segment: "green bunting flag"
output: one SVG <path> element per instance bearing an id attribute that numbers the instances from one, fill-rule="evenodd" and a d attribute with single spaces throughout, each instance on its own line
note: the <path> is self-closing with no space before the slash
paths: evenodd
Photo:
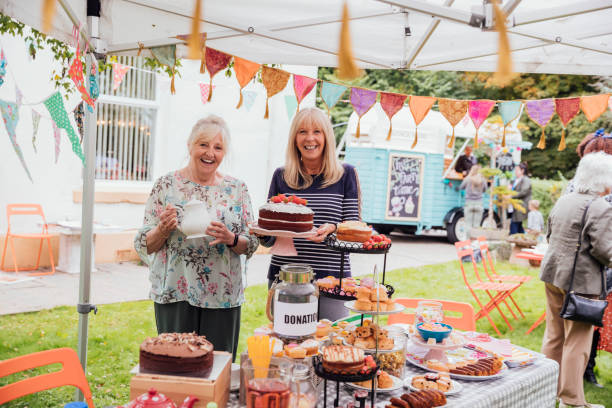
<path id="1" fill-rule="evenodd" d="M 73 152 L 79 157 L 84 165 L 85 159 L 81 146 L 79 139 L 70 123 L 69 118 L 64 106 L 60 93 L 56 92 L 45 101 L 44 104 L 48 110 L 52 119 L 58 127 L 65 129 L 71 143 Z"/>

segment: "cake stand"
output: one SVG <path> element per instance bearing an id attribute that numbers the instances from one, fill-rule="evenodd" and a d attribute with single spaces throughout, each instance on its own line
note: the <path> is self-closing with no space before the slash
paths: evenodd
<path id="1" fill-rule="evenodd" d="M 432 360 L 433 359 L 446 363 L 449 362 L 445 352 L 448 350 L 452 350 L 460 348 L 465 345 L 465 341 L 460 343 L 446 344 L 439 343 L 433 344 L 429 344 L 422 339 L 420 335 L 416 334 L 417 335 L 410 336 L 410 340 L 415 344 L 419 346 L 424 347 L 429 349 L 428 353 L 424 357 L 424 361 Z"/>
<path id="2" fill-rule="evenodd" d="M 341 382 L 358 382 L 372 380 L 371 401 L 371 407 L 375 407 L 375 383 L 374 378 L 379 368 L 378 364 L 368 372 L 364 374 L 356 374 L 352 375 L 344 374 L 336 374 L 327 372 L 323 369 L 322 362 L 320 357 L 315 357 L 314 364 L 314 371 L 317 376 L 324 379 L 324 384 L 323 388 L 324 392 L 323 399 L 323 408 L 327 408 L 327 380 L 336 381 L 336 397 L 334 401 L 334 406 L 335 408 L 339 406 L 339 391 Z"/>
<path id="3" fill-rule="evenodd" d="M 273 255 L 286 256 L 296 256 L 298 255 L 293 242 L 293 238 L 308 238 L 316 236 L 316 228 L 306 232 L 296 232 L 280 230 L 268 230 L 259 227 L 257 223 L 250 224 L 250 232 L 253 233 L 266 236 L 272 236 L 276 237 L 275 243 L 271 248 L 271 252 Z"/>

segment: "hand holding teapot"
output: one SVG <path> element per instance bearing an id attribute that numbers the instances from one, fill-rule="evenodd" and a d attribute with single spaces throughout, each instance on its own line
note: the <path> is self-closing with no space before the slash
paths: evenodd
<path id="1" fill-rule="evenodd" d="M 169 204 L 165 208 L 160 215 L 160 221 L 158 227 L 163 236 L 168 237 L 174 229 L 175 230 L 178 226 L 178 221 L 176 208 Z"/>

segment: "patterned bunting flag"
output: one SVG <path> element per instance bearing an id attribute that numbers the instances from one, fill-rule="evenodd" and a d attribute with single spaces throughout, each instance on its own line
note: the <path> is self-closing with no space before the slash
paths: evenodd
<path id="1" fill-rule="evenodd" d="M 296 98 L 291 95 L 285 95 L 285 102 L 287 113 L 289 120 L 290 121 L 297 111 L 299 106 L 297 101 Z"/>
<path id="2" fill-rule="evenodd" d="M 294 74 L 293 77 L 294 86 L 294 90 L 297 101 L 297 105 L 296 109 L 299 110 L 299 106 L 301 102 L 312 90 L 317 84 L 318 80 L 308 77 Z"/>
<path id="3" fill-rule="evenodd" d="M 604 113 L 607 108 L 609 98 L 609 94 L 603 94 L 597 95 L 585 96 L 581 97 L 581 108 L 588 121 L 592 122 Z"/>
<path id="4" fill-rule="evenodd" d="M 6 74 L 7 59 L 6 58 L 3 50 L 4 49 L 0 50 L 0 86 L 3 85 Z"/>
<path id="5" fill-rule="evenodd" d="M 55 146 L 55 164 L 57 164 L 60 152 L 61 134 L 60 130 L 55 123 L 56 122 L 52 122 L 53 131 Z"/>
<path id="6" fill-rule="evenodd" d="M 16 127 L 19 119 L 18 108 L 17 104 L 15 103 L 0 100 L 0 108 L 5 126 L 12 145 L 29 179 L 33 182 L 31 175 L 24 159 L 22 151 L 16 139 Z"/>
<path id="7" fill-rule="evenodd" d="M 348 87 L 324 81 L 321 86 L 320 93 L 322 100 L 326 107 L 329 117 L 330 111 L 335 105 L 339 101 L 340 97 L 344 94 Z"/>
<path id="8" fill-rule="evenodd" d="M 392 119 L 395 114 L 402 108 L 405 101 L 408 96 L 407 95 L 392 93 L 380 92 L 380 103 L 382 108 L 388 116 L 390 123 L 388 134 L 386 140 L 390 140 L 392 132 Z"/>
<path id="9" fill-rule="evenodd" d="M 18 107 L 22 105 L 23 101 L 23 95 L 19 88 L 15 85 L 16 102 L 18 106 Z"/>
<path id="10" fill-rule="evenodd" d="M 161 64 L 165 66 L 171 70 L 171 94 L 175 94 L 175 82 L 176 70 L 175 72 L 176 64 L 176 44 L 169 45 L 155 47 L 151 47 L 150 50 L 155 59 Z"/>
<path id="11" fill-rule="evenodd" d="M 418 141 L 418 126 L 426 116 L 435 102 L 436 102 L 436 97 L 420 96 L 412 96 L 411 94 L 409 101 L 409 107 L 412 115 L 415 122 L 415 138 L 411 148 L 412 149 L 415 147 Z"/>
<path id="12" fill-rule="evenodd" d="M 263 66 L 262 69 L 262 79 L 264 86 L 267 90 L 266 107 L 264 118 L 265 119 L 269 118 L 269 103 L 268 105 L 269 98 L 277 94 L 283 90 L 286 86 L 290 77 L 290 73 L 279 69 Z"/>
<path id="13" fill-rule="evenodd" d="M 89 106 L 93 108 L 94 102 L 85 86 L 84 78 L 83 73 L 83 66 L 82 62 L 80 58 L 80 51 L 77 44 L 76 54 L 70 66 L 69 71 L 69 75 L 81 95 L 82 100 L 88 104 Z"/>
<path id="14" fill-rule="evenodd" d="M 244 101 L 244 106 L 248 112 L 250 111 L 258 95 L 258 93 L 254 91 L 243 91 Z"/>
<path id="15" fill-rule="evenodd" d="M 117 63 L 113 63 L 113 91 L 115 91 L 120 85 L 129 69 L 130 69 L 130 66 L 125 66 L 121 64 Z"/>
<path id="16" fill-rule="evenodd" d="M 32 141 L 33 148 L 35 153 L 37 153 L 36 140 L 39 126 L 40 120 L 41 117 L 39 113 L 32 109 L 32 122 L 33 126 Z"/>
<path id="17" fill-rule="evenodd" d="M 205 104 L 209 101 L 210 87 L 210 85 L 208 84 L 203 83 L 199 83 L 199 85 L 201 96 L 202 103 Z M 214 90 L 214 85 L 213 88 Z"/>
<path id="18" fill-rule="evenodd" d="M 448 145 L 449 149 L 454 145 L 455 139 L 455 126 L 466 116 L 468 109 L 468 100 L 457 100 L 444 98 L 440 98 L 438 101 L 438 107 L 440 112 L 447 120 L 451 124 L 452 128 L 452 135 Z"/>
<path id="19" fill-rule="evenodd" d="M 243 100 L 243 96 L 242 91 L 245 86 L 252 80 L 260 68 L 261 64 L 237 57 L 234 57 L 234 69 L 240 88 L 240 97 L 238 105 L 237 104 L 236 109 L 238 109 L 242 106 Z"/>
<path id="20" fill-rule="evenodd" d="M 89 77 L 89 89 L 90 95 L 94 103 L 98 99 L 99 95 L 98 74 L 97 67 L 97 63 L 91 64 L 91 69 Z M 93 113 L 92 106 L 86 106 L 90 112 Z"/>
<path id="21" fill-rule="evenodd" d="M 554 115 L 555 111 L 555 104 L 552 98 L 536 100 L 530 100 L 526 102 L 526 112 L 529 117 L 541 127 L 542 131 L 541 138 L 536 148 L 545 149 L 545 128 Z"/>
<path id="22" fill-rule="evenodd" d="M 474 139 L 474 148 L 478 148 L 478 134 L 479 128 L 484 122 L 490 114 L 495 105 L 495 101 L 491 100 L 471 100 L 468 104 L 468 114 L 476 130 L 476 133 Z"/>
<path id="23" fill-rule="evenodd" d="M 570 121 L 579 113 L 580 109 L 580 100 L 579 96 L 574 98 L 555 99 L 556 112 L 560 119 L 562 123 L 562 135 L 558 150 L 561 151 L 566 148 L 565 135 L 565 130 Z"/>
<path id="24" fill-rule="evenodd" d="M 358 138 L 360 137 L 360 123 L 361 117 L 367 113 L 371 108 L 375 104 L 378 92 L 366 89 L 353 87 L 355 88 L 351 88 L 350 97 L 350 102 L 358 116 L 358 122 L 355 137 Z"/>
<path id="25" fill-rule="evenodd" d="M 83 163 L 85 162 L 85 158 L 83 154 L 79 140 L 71 125 L 60 94 L 59 92 L 56 92 L 47 99 L 44 103 L 57 127 L 65 129 L 71 143 L 73 152 L 80 158 Z"/>
<path id="26" fill-rule="evenodd" d="M 211 48 L 207 48 L 205 57 L 206 61 L 206 67 L 208 71 L 210 79 L 210 91 L 208 97 L 208 101 L 211 101 L 212 95 L 212 81 L 214 76 L 220 71 L 226 68 L 229 64 L 233 55 L 226 54 L 220 51 Z"/>
<path id="27" fill-rule="evenodd" d="M 75 121 L 75 124 L 76 122 L 79 133 L 80 138 L 80 142 L 82 145 L 82 142 L 84 134 L 84 117 L 85 113 L 84 108 L 84 104 L 85 103 L 81 102 L 75 108 L 73 112 Z"/>
<path id="28" fill-rule="evenodd" d="M 506 128 L 508 124 L 514 120 L 519 117 L 522 109 L 522 101 L 503 101 L 498 104 L 498 110 L 502 118 L 504 129 L 503 127 L 502 147 L 506 147 Z"/>

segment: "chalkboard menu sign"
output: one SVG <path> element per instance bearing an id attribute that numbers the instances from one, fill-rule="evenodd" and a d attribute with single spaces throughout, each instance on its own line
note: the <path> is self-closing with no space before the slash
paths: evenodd
<path id="1" fill-rule="evenodd" d="M 414 221 L 420 219 L 421 194 L 422 179 L 423 180 L 424 157 L 420 156 L 405 154 L 390 154 L 389 159 L 388 180 L 387 184 L 388 188 L 387 194 L 385 219 L 403 221 Z"/>

